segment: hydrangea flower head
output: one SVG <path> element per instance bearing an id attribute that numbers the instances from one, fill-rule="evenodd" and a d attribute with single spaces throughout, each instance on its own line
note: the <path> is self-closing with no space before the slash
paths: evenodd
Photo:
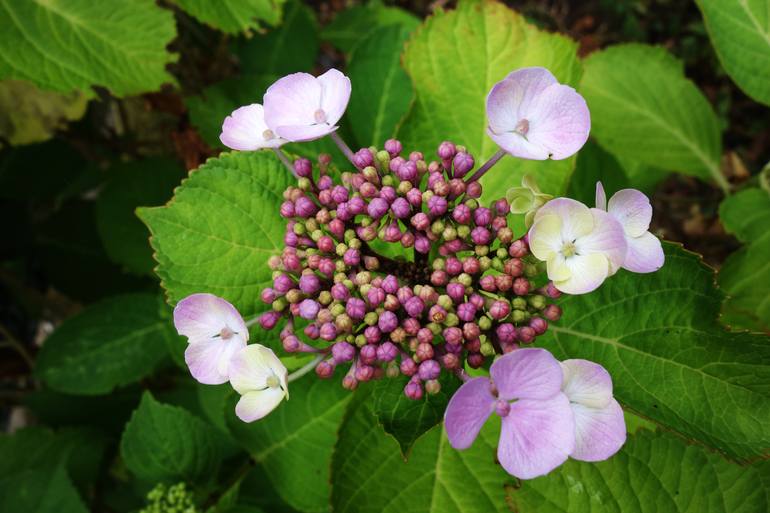
<path id="1" fill-rule="evenodd" d="M 527 479 L 546 474 L 563 463 L 575 448 L 575 424 L 569 401 L 562 391 L 563 375 L 559 362 L 545 349 L 527 348 L 515 350 L 497 359 L 490 368 L 491 379 L 484 377 L 473 378 L 462 385 L 450 400 L 445 413 L 445 427 L 450 444 L 457 449 L 466 449 L 472 444 L 486 420 L 495 412 L 502 418 L 502 428 L 498 448 L 498 459 L 505 470 L 516 477 Z"/>
<path id="2" fill-rule="evenodd" d="M 227 116 L 223 123 L 220 140 L 224 145 L 232 149 L 250 151 L 265 148 L 277 148 L 286 143 L 285 139 L 278 137 L 275 133 L 265 122 L 263 105 L 258 104 L 251 104 L 237 109 Z"/>
<path id="3" fill-rule="evenodd" d="M 349 78 L 336 69 L 332 69 L 317 77 L 307 73 L 296 73 L 283 77 L 270 86 L 264 96 L 265 114 L 265 121 L 278 136 L 293 142 L 314 140 L 330 134 L 339 128 L 336 124 L 345 112 L 351 93 L 351 84 Z"/>
<path id="4" fill-rule="evenodd" d="M 575 153 L 586 143 L 590 129 L 590 114 L 584 99 L 573 88 L 558 83 L 557 79 L 546 69 L 541 67 L 530 67 L 514 71 L 492 88 L 487 97 L 486 106 L 488 121 L 488 135 L 504 150 L 514 156 L 526 159 L 543 160 L 550 158 L 556 160 L 565 159 Z"/>
<path id="5" fill-rule="evenodd" d="M 199 382 L 205 384 L 221 384 L 228 381 L 230 374 L 230 360 L 237 351 L 246 346 L 249 336 L 248 330 L 241 316 L 232 304 L 223 299 L 209 293 L 199 293 L 187 297 L 178 303 L 174 310 L 174 324 L 179 334 L 188 337 L 188 345 L 185 352 L 185 360 L 192 375 Z"/>
<path id="6" fill-rule="evenodd" d="M 231 363 L 230 382 L 233 387 L 241 396 L 236 406 L 235 412 L 238 417 L 245 422 L 251 422 L 261 419 L 277 407 L 284 398 L 288 399 L 288 373 L 286 368 L 272 350 L 259 344 L 251 344 L 238 351 L 233 357 Z"/>
<path id="7" fill-rule="evenodd" d="M 608 202 L 601 182 L 596 183 L 596 208 L 606 211 L 622 225 L 628 249 L 622 267 L 632 272 L 643 273 L 654 272 L 662 267 L 665 259 L 660 240 L 654 235 L 648 231 L 652 217 L 652 207 L 646 195 L 636 189 L 623 189 L 615 193 Z"/>
<path id="8" fill-rule="evenodd" d="M 529 243 L 532 254 L 539 259 L 547 263 L 547 274 L 558 290 L 572 294 L 583 294 L 597 289 L 607 277 L 612 275 L 618 270 L 625 260 L 627 248 L 623 228 L 617 220 L 602 210 L 589 208 L 580 202 L 567 198 L 558 198 L 549 202 L 538 210 L 529 233 Z"/>

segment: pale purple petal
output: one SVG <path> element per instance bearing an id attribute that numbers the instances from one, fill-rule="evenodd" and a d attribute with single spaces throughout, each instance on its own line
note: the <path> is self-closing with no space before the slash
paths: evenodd
<path id="1" fill-rule="evenodd" d="M 230 377 L 230 368 L 233 357 L 240 349 L 246 346 L 246 341 L 236 336 L 226 341 L 220 338 L 215 338 L 204 341 L 197 341 L 188 345 L 185 351 L 185 361 L 193 377 L 200 383 L 213 385 L 227 382 Z"/>
<path id="2" fill-rule="evenodd" d="M 527 114 L 529 125 L 529 130 L 526 136 L 531 143 L 545 149 L 549 152 L 552 159 L 557 160 L 568 158 L 579 150 L 587 141 L 591 126 L 590 115 L 587 105 L 582 96 L 569 86 L 554 83 L 539 95 Z"/>
<path id="3" fill-rule="evenodd" d="M 220 136 L 220 141 L 227 147 L 238 150 L 249 151 L 264 148 L 276 148 L 286 143 L 286 141 L 277 136 L 274 132 L 270 130 L 264 120 L 264 111 L 261 104 L 252 104 L 237 109 L 224 119 Z"/>
<path id="4" fill-rule="evenodd" d="M 492 380 L 499 393 L 499 397 L 506 400 L 523 399 L 548 399 L 559 393 L 561 389 L 563 377 L 561 366 L 551 353 L 544 349 L 538 348 L 526 348 L 513 351 L 495 360 L 490 369 Z"/>
<path id="5" fill-rule="evenodd" d="M 616 400 L 612 399 L 606 407 L 600 409 L 588 407 L 578 404 L 571 404 L 575 421 L 575 448 L 570 457 L 584 461 L 601 461 L 610 457 L 620 449 L 626 440 L 626 428 L 622 409 Z"/>
<path id="6" fill-rule="evenodd" d="M 569 402 L 564 394 L 560 393 L 548 400 L 520 400 L 512 404 L 509 415 L 502 419 L 502 428 L 497 453 L 498 459 L 505 470 L 510 474 L 521 479 L 530 479 L 546 474 L 564 462 L 575 447 L 575 427 L 574 418 Z"/>
<path id="7" fill-rule="evenodd" d="M 612 399 L 612 380 L 606 369 L 597 363 L 582 359 L 571 359 L 560 362 L 565 375 L 562 390 L 571 402 L 594 408 L 605 408 Z"/>
<path id="8" fill-rule="evenodd" d="M 508 153 L 516 157 L 532 160 L 546 160 L 549 156 L 549 151 L 542 147 L 531 143 L 518 133 L 512 132 L 496 133 L 488 128 L 487 132 L 491 139 L 499 146 Z"/>
<path id="9" fill-rule="evenodd" d="M 556 79 L 547 69 L 540 67 L 531 67 L 517 70 L 511 73 L 504 79 L 496 84 L 489 93 L 487 98 L 486 107 L 490 131 L 494 134 L 500 134 L 514 130 L 521 119 L 525 118 L 530 110 L 532 103 L 538 95 L 551 85 L 557 83 Z"/>
<path id="10" fill-rule="evenodd" d="M 558 280 L 554 280 L 554 286 L 559 290 L 568 294 L 584 294 L 592 291 L 598 288 L 608 276 L 610 266 L 607 257 L 601 253 L 595 253 L 583 255 L 575 255 L 564 260 L 564 266 L 568 269 L 568 273 L 564 272 L 560 275 Z"/>
<path id="11" fill-rule="evenodd" d="M 636 237 L 640 236 L 648 230 L 652 217 L 652 207 L 647 196 L 635 189 L 624 189 L 615 193 L 609 200 L 607 209 L 608 213 L 620 222 L 626 234 L 631 237 Z"/>
<path id="12" fill-rule="evenodd" d="M 276 128 L 276 133 L 281 137 L 289 141 L 296 142 L 300 142 L 314 140 L 325 136 L 337 130 L 338 127 L 324 124 L 306 125 L 294 125 L 280 126 Z"/>
<path id="13" fill-rule="evenodd" d="M 326 115 L 326 122 L 330 125 L 335 125 L 343 115 L 345 111 L 349 101 L 351 93 L 351 83 L 349 78 L 339 71 L 335 69 L 330 69 L 316 79 L 321 83 L 322 89 L 321 107 Z"/>
<path id="14" fill-rule="evenodd" d="M 281 388 L 267 388 L 263 390 L 248 392 L 242 396 L 236 405 L 235 412 L 238 418 L 245 422 L 252 422 L 260 419 L 264 417 L 277 407 L 287 394 Z"/>
<path id="15" fill-rule="evenodd" d="M 665 259 L 661 243 L 659 239 L 649 232 L 645 232 L 644 234 L 638 237 L 627 237 L 628 250 L 623 264 L 623 268 L 636 273 L 646 273 L 653 272 L 659 269 L 663 266 Z"/>
<path id="16" fill-rule="evenodd" d="M 174 310 L 174 324 L 179 334 L 188 337 L 190 343 L 201 341 L 207 341 L 213 337 L 222 335 L 222 329 L 227 329 L 235 337 L 247 341 L 249 337 L 248 330 L 241 316 L 232 304 L 221 298 L 207 293 L 198 293 L 186 297 L 177 304 Z"/>
<path id="17" fill-rule="evenodd" d="M 612 275 L 618 270 L 625 260 L 627 249 L 626 238 L 621 224 L 605 211 L 594 208 L 590 210 L 593 220 L 593 230 L 588 234 L 577 239 L 575 245 L 578 255 L 589 255 L 599 253 L 606 256 L 610 265 L 608 274 Z"/>
<path id="18" fill-rule="evenodd" d="M 607 203 L 606 194 L 601 181 L 597 181 L 596 185 L 595 204 L 595 208 L 602 210 L 607 210 Z"/>
<path id="19" fill-rule="evenodd" d="M 582 203 L 573 199 L 561 197 L 551 200 L 538 210 L 535 217 L 535 221 L 546 215 L 551 214 L 555 215 L 561 219 L 562 223 L 562 237 L 564 241 L 573 241 L 580 237 L 588 234 L 592 232 L 594 228 L 594 217 L 591 213 L 591 209 Z"/>
<path id="20" fill-rule="evenodd" d="M 495 398 L 491 393 L 489 379 L 484 377 L 478 377 L 469 380 L 460 387 L 451 398 L 446 408 L 444 418 L 446 433 L 451 445 L 456 449 L 465 449 L 471 446 L 483 425 L 494 410 Z"/>
<path id="21" fill-rule="evenodd" d="M 321 108 L 321 101 L 322 87 L 317 78 L 307 73 L 295 73 L 283 77 L 270 86 L 264 96 L 264 104 L 265 120 L 268 126 L 275 130 L 281 126 L 311 125 L 315 123 L 315 113 Z"/>

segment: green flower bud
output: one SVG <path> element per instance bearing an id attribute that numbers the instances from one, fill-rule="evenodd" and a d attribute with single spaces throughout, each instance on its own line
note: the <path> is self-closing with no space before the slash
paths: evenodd
<path id="1" fill-rule="evenodd" d="M 375 312 L 369 312 L 364 316 L 364 321 L 367 325 L 371 326 L 376 325 L 379 319 L 379 315 Z"/>
<path id="2" fill-rule="evenodd" d="M 537 310 L 542 310 L 547 305 L 545 296 L 541 295 L 533 295 L 528 297 L 528 301 L 530 306 Z"/>
<path id="3" fill-rule="evenodd" d="M 321 291 L 318 296 L 318 302 L 324 306 L 328 305 L 332 302 L 333 298 L 330 292 L 328 291 Z"/>
<path id="4" fill-rule="evenodd" d="M 465 225 L 461 225 L 456 228 L 458 237 L 465 239 L 470 235 L 471 229 L 469 226 Z"/>
<path id="5" fill-rule="evenodd" d="M 481 344 L 480 349 L 481 354 L 485 356 L 494 356 L 496 352 L 494 346 L 488 341 L 486 341 Z"/>
<path id="6" fill-rule="evenodd" d="M 480 329 L 483 330 L 488 330 L 492 327 L 492 323 L 491 319 L 485 316 L 482 316 L 479 320 L 477 324 L 478 324 Z"/>

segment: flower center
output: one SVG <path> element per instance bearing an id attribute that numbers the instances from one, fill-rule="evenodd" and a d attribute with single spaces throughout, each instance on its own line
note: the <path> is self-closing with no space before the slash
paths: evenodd
<path id="1" fill-rule="evenodd" d="M 267 141 L 275 138 L 275 136 L 274 132 L 270 129 L 265 129 L 267 130 L 264 130 L 262 135 L 263 139 Z"/>
<path id="2" fill-rule="evenodd" d="M 529 121 L 526 119 L 521 119 L 517 124 L 515 128 L 514 127 L 514 132 L 517 133 L 522 136 L 526 136 L 529 130 Z"/>
<path id="3" fill-rule="evenodd" d="M 577 249 L 574 243 L 574 241 L 570 241 L 563 244 L 561 251 L 562 255 L 566 258 L 573 256 L 577 253 Z"/>
<path id="4" fill-rule="evenodd" d="M 509 402 L 502 399 L 498 399 L 495 405 L 495 410 L 497 414 L 501 417 L 506 417 L 510 412 L 510 408 L 511 406 Z"/>
<path id="5" fill-rule="evenodd" d="M 325 111 L 323 109 L 319 109 L 315 111 L 314 116 L 315 122 L 319 124 L 326 123 L 327 118 L 326 115 Z"/>
<path id="6" fill-rule="evenodd" d="M 266 380 L 266 385 L 271 388 L 277 388 L 280 384 L 278 377 L 273 374 L 271 374 Z"/>
<path id="7" fill-rule="evenodd" d="M 220 332 L 220 336 L 223 340 L 227 340 L 231 338 L 235 333 L 227 327 L 224 327 Z"/>

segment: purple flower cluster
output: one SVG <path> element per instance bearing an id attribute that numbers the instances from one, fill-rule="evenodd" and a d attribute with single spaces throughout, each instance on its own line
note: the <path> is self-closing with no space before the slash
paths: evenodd
<path id="1" fill-rule="evenodd" d="M 446 141 L 437 148 L 438 159 L 428 162 L 419 151 L 406 155 L 399 140 L 386 140 L 383 151 L 365 147 L 354 154 L 355 172 L 342 172 L 339 183 L 333 178 L 328 155 L 320 156 L 316 174 L 309 159 L 297 159 L 293 164 L 299 183 L 286 189 L 280 213 L 287 220 L 284 251 L 268 261 L 273 272 L 273 286 L 262 291 L 262 300 L 272 308 L 260 317 L 261 327 L 272 330 L 282 318 L 287 321 L 280 336 L 286 352 L 312 352 L 326 355 L 315 368 L 318 377 L 331 378 L 338 366 L 346 367 L 342 385 L 352 390 L 362 381 L 403 374 L 411 377 L 403 392 L 413 400 L 440 390 L 438 379 L 443 370 L 460 373 L 466 363 L 476 369 L 497 354 L 509 353 L 523 344 L 530 344 L 562 315 L 559 307 L 548 302 L 560 294 L 552 284 L 537 290 L 532 280 L 542 269 L 530 254 L 526 237 L 516 239 L 506 217 L 511 208 L 504 198 L 485 208 L 479 200 L 483 189 L 477 181 L 464 179 L 475 166 L 474 158 L 462 147 Z M 384 256 L 394 244 L 411 251 L 413 259 L 396 259 Z"/>

